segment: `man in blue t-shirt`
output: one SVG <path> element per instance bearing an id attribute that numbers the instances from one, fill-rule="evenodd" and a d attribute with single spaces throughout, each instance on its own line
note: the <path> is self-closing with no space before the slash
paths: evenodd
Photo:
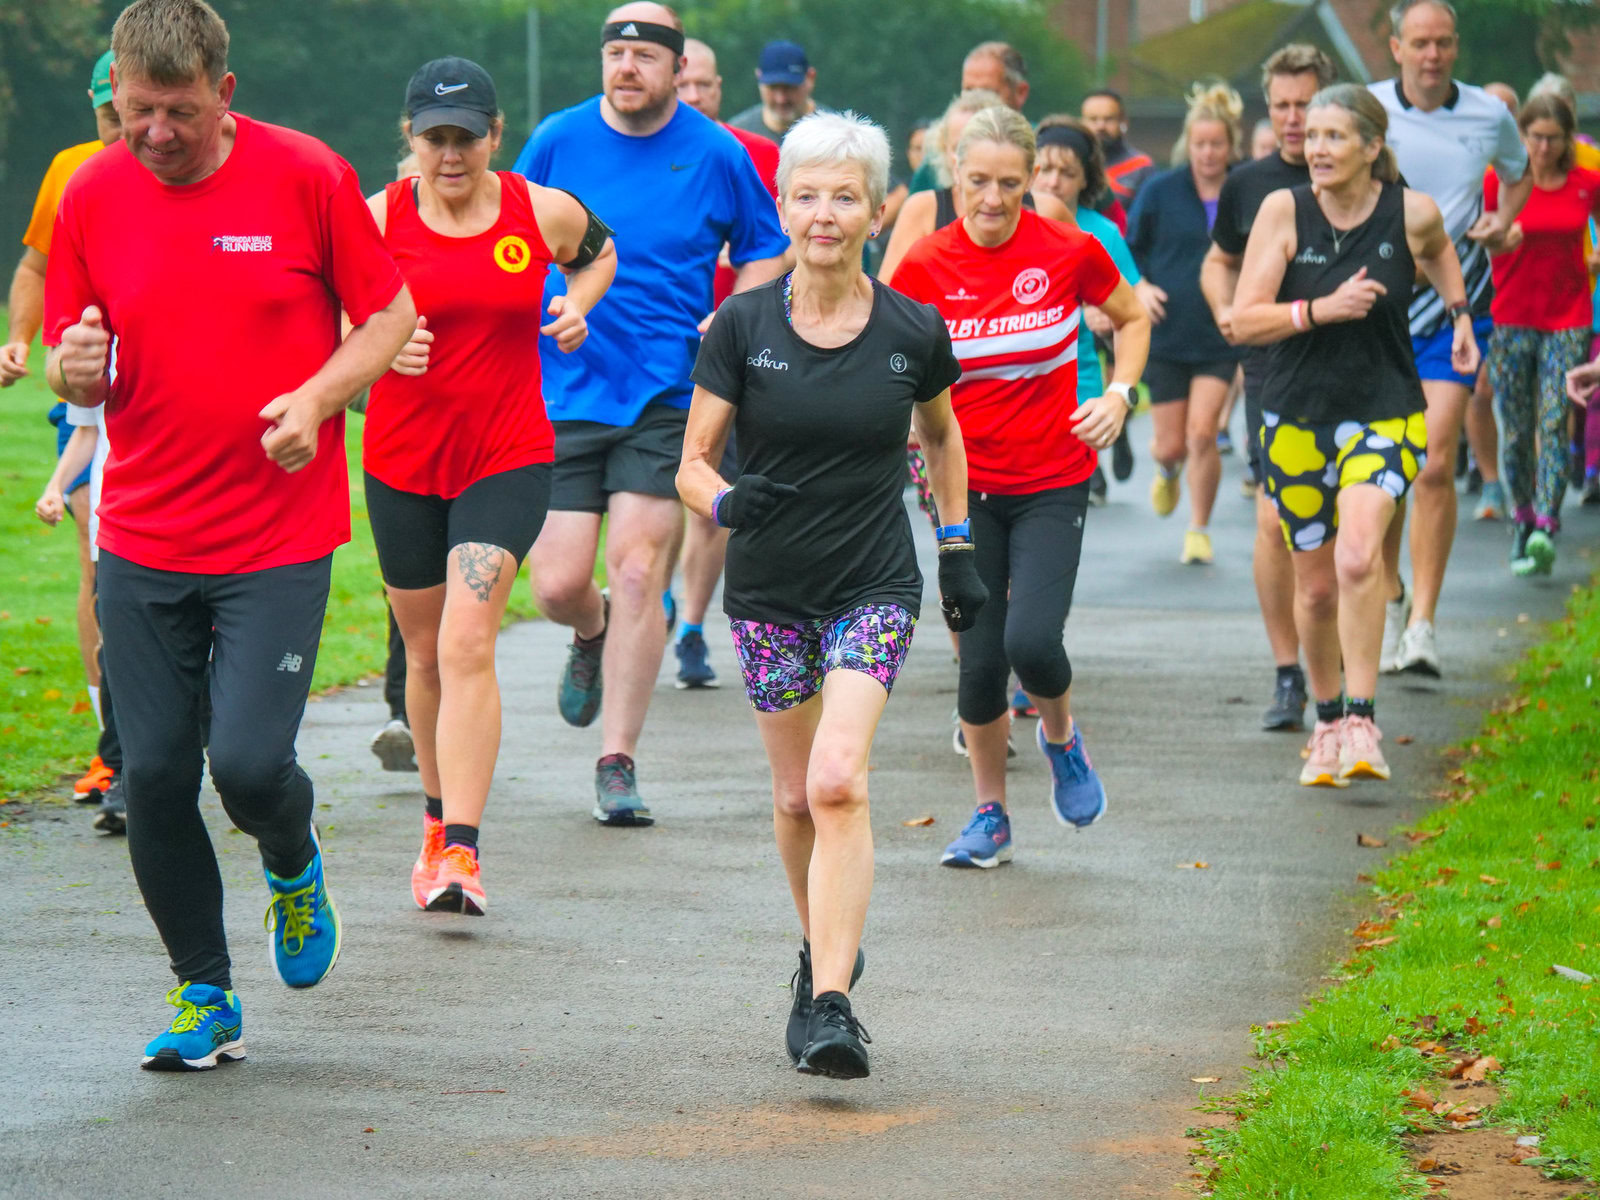
<path id="1" fill-rule="evenodd" d="M 551 338 L 541 338 L 542 391 L 557 434 L 550 514 L 529 557 L 539 605 L 548 618 L 574 628 L 574 640 L 559 688 L 558 707 L 569 724 L 586 727 L 602 711 L 602 756 L 597 764 L 595 818 L 609 826 L 648 825 L 654 820 L 638 794 L 633 757 L 666 644 L 661 599 L 683 523 L 676 483 L 701 327 L 712 311 L 712 280 L 720 249 L 726 243 L 738 275 L 735 291 L 765 282 L 782 271 L 788 246 L 771 198 L 744 149 L 732 135 L 676 98 L 684 41 L 681 20 L 663 4 L 637 2 L 612 10 L 602 32 L 602 95 L 552 115 L 535 130 L 513 167 L 532 181 L 576 193 L 614 231 L 619 270 L 604 302 L 588 314 L 588 338 L 578 351 L 562 355 Z M 603 516 L 607 520 L 605 560 L 611 595 L 603 597 L 592 579 Z M 550 271 L 545 301 L 564 291 L 564 275 Z"/>

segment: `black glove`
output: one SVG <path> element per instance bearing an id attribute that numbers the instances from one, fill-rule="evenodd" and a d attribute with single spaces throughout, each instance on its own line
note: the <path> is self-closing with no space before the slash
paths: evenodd
<path id="1" fill-rule="evenodd" d="M 784 501 L 799 494 L 799 489 L 792 485 L 776 483 L 762 475 L 741 475 L 730 490 L 724 494 L 713 515 L 717 524 L 729 528 L 753 528 L 766 522 Z"/>
<path id="2" fill-rule="evenodd" d="M 939 549 L 938 574 L 941 605 L 948 628 L 955 632 L 968 631 L 975 623 L 978 612 L 988 599 L 988 591 L 978 575 L 970 543 L 959 543 Z"/>

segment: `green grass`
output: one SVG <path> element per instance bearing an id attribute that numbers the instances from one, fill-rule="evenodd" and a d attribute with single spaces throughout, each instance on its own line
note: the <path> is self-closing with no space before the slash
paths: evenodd
<path id="1" fill-rule="evenodd" d="M 74 529 L 69 520 L 52 530 L 38 522 L 32 507 L 54 466 L 55 431 L 44 419 L 53 400 L 42 382 L 43 353 L 36 344 L 31 377 L 0 393 L 0 662 L 0 798 L 56 785 L 64 773 L 80 771 L 94 752 L 97 727 L 88 709 L 74 617 L 78 572 Z M 351 476 L 352 541 L 334 554 L 331 594 L 313 684 L 320 690 L 383 671 L 387 626 L 381 583 L 360 485 L 361 415 L 348 417 L 346 444 Z M 526 583 L 515 589 L 507 621 L 537 615 Z"/>
<path id="2" fill-rule="evenodd" d="M 1436 1099 L 1473 1101 L 1472 1091 L 1452 1091 L 1438 1078 L 1452 1057 L 1418 1048 L 1432 1040 L 1461 1055 L 1493 1055 L 1504 1070 L 1490 1076 L 1501 1096 L 1485 1115 L 1490 1124 L 1541 1135 L 1539 1167 L 1556 1176 L 1600 1179 L 1600 984 L 1575 982 L 1551 971 L 1556 963 L 1600 978 L 1600 603 L 1594 589 L 1575 595 L 1566 621 L 1519 668 L 1517 698 L 1491 713 L 1449 776 L 1449 802 L 1420 822 L 1411 835 L 1424 840 L 1374 880 L 1380 911 L 1356 933 L 1370 942 L 1391 938 L 1393 943 L 1355 951 L 1338 983 L 1285 1028 L 1256 1031 L 1263 1065 L 1244 1092 L 1212 1104 L 1239 1119 L 1231 1126 L 1195 1132 L 1216 1166 L 1207 1186 L 1214 1197 L 1295 1200 L 1384 1200 L 1432 1194 L 1407 1157 L 1403 1134 L 1444 1123 L 1407 1099 L 1406 1091 L 1420 1085 Z"/>

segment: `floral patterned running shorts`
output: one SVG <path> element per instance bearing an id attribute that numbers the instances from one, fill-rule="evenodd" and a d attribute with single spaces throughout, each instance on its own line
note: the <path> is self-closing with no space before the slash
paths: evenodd
<path id="1" fill-rule="evenodd" d="M 730 623 L 748 697 L 753 707 L 761 712 L 779 712 L 797 706 L 819 692 L 829 671 L 852 670 L 868 674 L 890 692 L 910 645 L 916 618 L 897 604 L 864 605 L 841 616 L 791 624 L 782 624 L 734 619 Z"/>

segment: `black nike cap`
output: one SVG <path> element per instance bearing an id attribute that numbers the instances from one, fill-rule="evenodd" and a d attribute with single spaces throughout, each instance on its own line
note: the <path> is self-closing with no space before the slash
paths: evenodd
<path id="1" fill-rule="evenodd" d="M 404 111 L 414 135 L 441 126 L 456 126 L 478 137 L 487 136 L 494 118 L 499 111 L 495 87 L 490 75 L 477 64 L 464 58 L 451 56 L 432 60 L 420 66 L 408 82 Z"/>

